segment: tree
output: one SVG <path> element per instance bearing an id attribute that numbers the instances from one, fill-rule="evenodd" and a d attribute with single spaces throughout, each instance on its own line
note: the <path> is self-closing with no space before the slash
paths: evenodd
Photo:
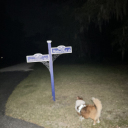
<path id="1" fill-rule="evenodd" d="M 116 46 L 119 52 L 121 52 L 122 61 L 124 61 L 125 53 L 127 52 L 128 48 L 128 20 L 126 20 L 122 25 L 122 26 L 113 31 L 113 35 L 115 36 L 115 40 L 112 42 L 112 46 L 115 47 Z"/>
<path id="2" fill-rule="evenodd" d="M 122 20 L 122 22 L 125 18 L 127 13 L 127 0 L 84 0 L 86 1 L 80 0 L 75 0 L 74 5 L 74 10 L 73 14 L 75 17 L 75 19 L 79 21 L 79 26 L 80 26 L 78 35 L 80 33 L 84 33 L 85 29 L 88 30 L 91 23 L 94 23 L 97 27 L 98 25 L 101 32 L 102 30 L 102 25 L 108 23 L 113 18 L 115 18 L 117 20 Z M 114 35 L 116 36 L 115 39 L 116 39 L 114 43 L 112 44 L 118 45 L 118 47 L 122 54 L 122 60 L 124 60 L 124 56 L 127 50 L 128 50 L 127 45 L 128 47 L 128 39 L 127 41 L 128 33 L 127 25 L 126 22 L 123 26 L 118 29 L 115 30 Z M 70 0 L 69 5 L 71 5 L 71 1 Z M 83 47 L 85 45 L 84 43 Z M 89 51 L 89 50 L 90 49 L 86 50 Z"/>
<path id="3" fill-rule="evenodd" d="M 107 21 L 109 22 L 109 21 L 112 17 L 116 17 L 118 21 L 119 17 L 121 20 L 125 14 L 126 15 L 127 4 L 127 0 L 88 0 L 86 1 L 79 7 L 75 8 L 75 12 L 74 10 L 76 17 L 76 19 L 79 20 L 80 24 L 85 26 L 87 28 L 90 23 L 90 22 L 94 22 L 97 26 L 98 24 L 101 30 L 101 28 L 103 23 Z"/>
<path id="4" fill-rule="evenodd" d="M 64 0 L 60 2 L 59 0 L 55 0 L 51 2 L 53 2 L 58 5 L 57 8 L 59 7 L 57 16 L 59 17 L 59 23 L 55 24 L 52 30 L 52 38 L 56 43 L 59 39 L 63 44 L 68 44 L 69 41 L 70 43 L 73 47 L 77 56 L 85 58 L 86 57 L 91 58 L 91 52 L 95 52 L 93 50 L 95 39 L 92 40 L 88 38 L 91 32 L 87 31 L 91 29 L 92 24 L 94 26 L 95 24 L 95 28 L 93 27 L 93 30 L 94 28 L 98 33 L 100 32 L 96 29 L 99 27 L 99 29 L 102 33 L 102 28 L 104 24 L 107 24 L 112 21 L 110 20 L 113 18 L 117 20 L 123 20 L 123 18 L 126 14 L 127 10 L 127 0 L 73 0 Z M 71 43 L 72 41 L 72 45 Z"/>

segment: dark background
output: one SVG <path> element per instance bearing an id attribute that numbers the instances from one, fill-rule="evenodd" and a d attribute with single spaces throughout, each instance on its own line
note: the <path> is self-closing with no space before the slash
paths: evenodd
<path id="1" fill-rule="evenodd" d="M 32 55 L 36 53 L 48 54 L 47 40 L 52 40 L 52 47 L 56 47 L 59 45 L 72 46 L 73 51 L 72 54 L 65 54 L 60 56 L 57 60 L 58 62 L 87 63 L 89 62 L 94 63 L 127 63 L 128 53 L 128 41 L 127 37 L 128 33 L 128 21 L 127 14 L 128 10 L 127 7 L 127 3 L 125 7 L 126 9 L 126 13 L 122 12 L 124 6 L 121 8 L 121 5 L 117 6 L 121 9 L 119 10 L 121 13 L 112 13 L 112 9 L 106 8 L 107 12 L 109 10 L 109 20 L 104 17 L 105 13 L 101 18 L 100 22 L 98 22 L 98 9 L 93 11 L 93 8 L 98 2 L 103 5 L 106 3 L 100 3 L 100 0 L 93 0 L 96 2 L 91 4 L 88 8 L 83 7 L 87 2 L 87 0 L 83 1 L 83 0 L 48 0 L 5 0 L 1 2 L 1 16 L 0 43 L 0 63 L 1 67 L 3 67 L 25 61 L 27 55 Z M 89 22 L 87 17 L 86 17 L 86 14 L 90 15 L 93 14 Z M 122 49 L 124 49 L 125 53 L 122 59 Z M 123 32 L 124 32 L 122 28 L 125 28 L 125 38 Z M 123 38 L 119 43 L 118 40 Z M 119 18 L 117 18 L 117 14 L 119 14 Z M 116 35 L 112 34 L 116 31 Z M 111 6 L 114 8 L 114 5 Z"/>

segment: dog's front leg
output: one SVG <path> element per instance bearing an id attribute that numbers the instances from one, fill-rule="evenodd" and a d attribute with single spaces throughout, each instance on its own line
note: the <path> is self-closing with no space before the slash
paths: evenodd
<path id="1" fill-rule="evenodd" d="M 97 123 L 100 123 L 100 121 L 98 117 Z"/>
<path id="2" fill-rule="evenodd" d="M 96 120 L 94 120 L 93 125 L 97 124 L 96 123 Z"/>

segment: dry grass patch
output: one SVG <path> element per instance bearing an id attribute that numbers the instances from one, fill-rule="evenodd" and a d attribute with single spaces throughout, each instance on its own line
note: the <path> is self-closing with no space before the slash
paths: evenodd
<path id="1" fill-rule="evenodd" d="M 84 128 L 115 128 L 119 127 L 124 128 L 128 126 L 128 72 L 121 67 L 111 67 L 91 65 L 55 65 L 54 68 L 55 87 L 56 101 L 52 101 L 51 90 L 51 85 L 49 71 L 41 64 L 36 64 L 35 69 L 28 77 L 19 84 L 13 92 L 11 96 L 10 96 L 6 105 L 6 115 L 10 116 L 30 122 L 37 124 L 46 128 L 80 128 L 81 125 Z M 93 127 L 93 121 L 90 119 L 84 120 L 80 123 L 78 116 L 75 111 L 75 100 L 78 95 L 82 96 L 86 103 L 91 103 L 91 97 L 95 97 L 100 99 L 103 105 L 103 109 L 101 117 L 101 123 Z"/>

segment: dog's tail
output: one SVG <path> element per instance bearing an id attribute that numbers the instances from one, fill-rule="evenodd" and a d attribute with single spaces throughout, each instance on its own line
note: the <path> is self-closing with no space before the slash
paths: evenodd
<path id="1" fill-rule="evenodd" d="M 97 113 L 95 119 L 98 119 L 100 117 L 102 108 L 102 105 L 100 100 L 93 97 L 92 96 L 92 101 L 93 101 L 96 107 L 97 111 Z"/>

